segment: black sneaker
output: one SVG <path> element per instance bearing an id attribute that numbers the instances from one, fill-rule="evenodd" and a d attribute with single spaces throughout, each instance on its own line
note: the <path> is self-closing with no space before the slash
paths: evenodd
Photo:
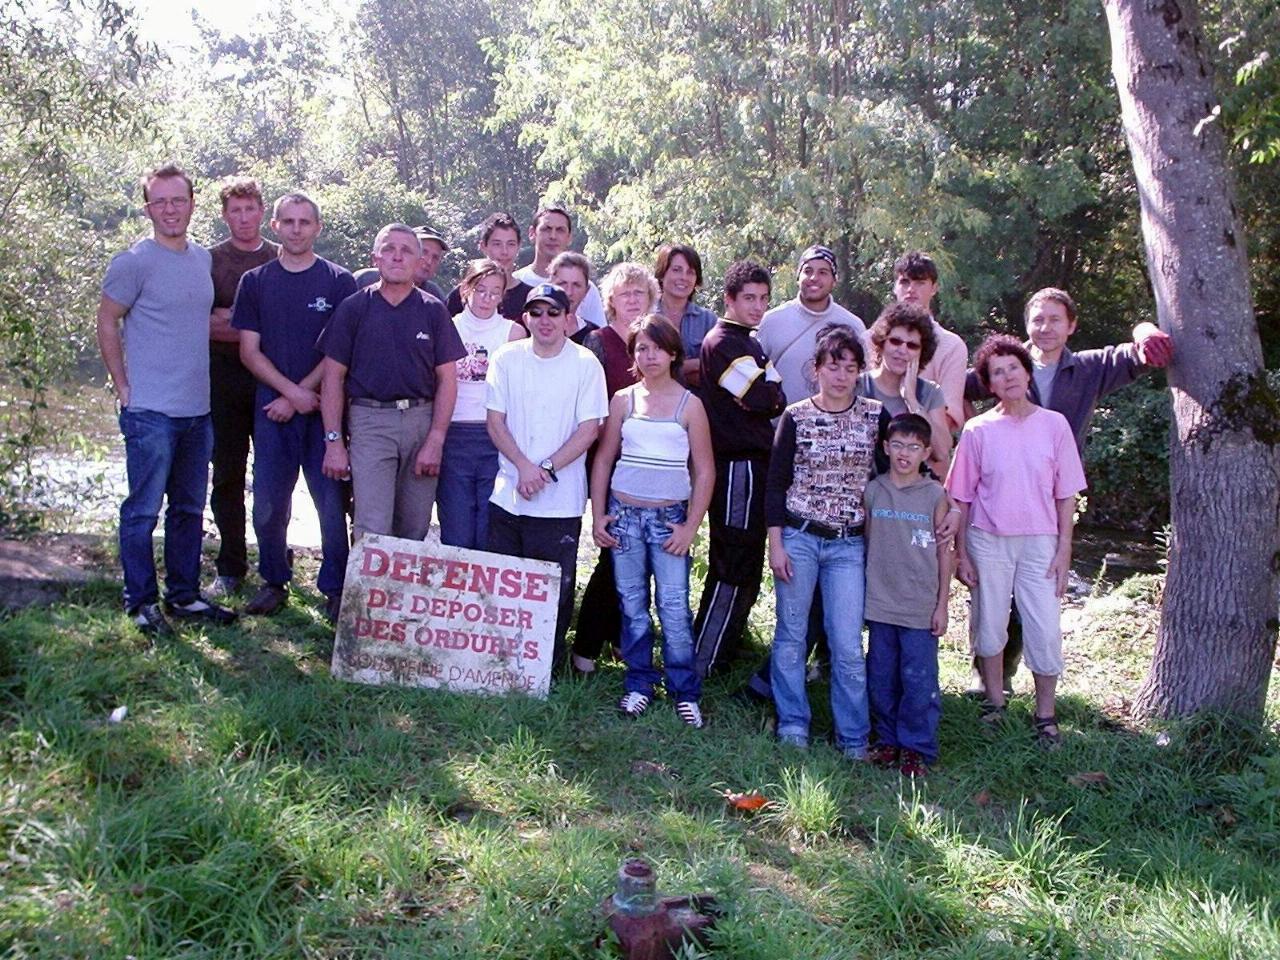
<path id="1" fill-rule="evenodd" d="M 147 636 L 172 636 L 174 632 L 173 628 L 162 612 L 159 603 L 153 602 L 139 606 L 129 614 L 133 622 L 140 633 Z"/>
<path id="2" fill-rule="evenodd" d="M 217 624 L 228 624 L 235 621 L 239 614 L 233 610 L 208 601 L 204 597 L 198 596 L 193 600 L 182 603 L 165 602 L 165 607 L 168 613 L 172 616 L 179 619 L 201 619 Z"/>
<path id="3" fill-rule="evenodd" d="M 244 611 L 247 615 L 262 616 L 274 614 L 286 604 L 288 597 L 287 591 L 284 587 L 267 584 L 262 586 L 244 607 Z"/>

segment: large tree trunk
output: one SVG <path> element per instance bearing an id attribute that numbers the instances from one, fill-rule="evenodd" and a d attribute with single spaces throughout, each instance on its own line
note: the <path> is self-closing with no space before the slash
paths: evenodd
<path id="1" fill-rule="evenodd" d="M 1257 724 L 1261 720 L 1277 637 L 1277 588 L 1280 583 L 1280 420 L 1276 398 L 1266 387 L 1260 343 L 1248 283 L 1245 244 L 1220 126 L 1213 114 L 1216 104 L 1210 63 L 1194 0 L 1104 0 L 1113 50 L 1113 68 L 1140 195 L 1142 227 L 1160 326 L 1175 338 L 1176 358 L 1170 372 L 1174 414 L 1170 462 L 1173 533 L 1160 628 L 1153 664 L 1134 706 L 1140 715 L 1182 715 L 1204 709 L 1228 711 Z"/>

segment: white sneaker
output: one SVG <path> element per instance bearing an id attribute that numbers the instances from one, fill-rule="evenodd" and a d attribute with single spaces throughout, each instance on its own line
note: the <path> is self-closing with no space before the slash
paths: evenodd
<path id="1" fill-rule="evenodd" d="M 651 698 L 638 692 L 628 692 L 621 698 L 618 708 L 623 714 L 631 718 L 638 718 L 646 711 L 651 702 Z"/>
<path id="2" fill-rule="evenodd" d="M 704 727 L 704 720 L 698 702 L 686 701 L 681 701 L 676 704 L 676 712 L 682 722 L 691 727 L 698 729 Z"/>

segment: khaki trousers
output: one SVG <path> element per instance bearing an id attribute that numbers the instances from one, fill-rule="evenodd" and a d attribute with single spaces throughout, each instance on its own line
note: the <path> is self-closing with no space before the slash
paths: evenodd
<path id="1" fill-rule="evenodd" d="M 430 429 L 434 405 L 429 403 L 402 410 L 351 405 L 348 412 L 349 451 L 354 503 L 353 529 L 356 539 L 367 533 L 387 535 L 422 541 L 428 533 L 438 477 L 414 475 L 414 463 Z"/>

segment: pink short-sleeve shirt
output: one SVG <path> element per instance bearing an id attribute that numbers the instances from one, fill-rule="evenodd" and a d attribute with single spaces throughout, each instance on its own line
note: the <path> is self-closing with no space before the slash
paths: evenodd
<path id="1" fill-rule="evenodd" d="M 1086 488 L 1083 469 L 1069 424 L 1061 414 L 1038 407 L 1026 418 L 1007 416 L 995 408 L 966 422 L 945 484 L 953 499 L 971 504 L 970 522 L 980 529 L 999 536 L 1057 535 L 1058 529 L 1055 500 L 1070 498 Z"/>

